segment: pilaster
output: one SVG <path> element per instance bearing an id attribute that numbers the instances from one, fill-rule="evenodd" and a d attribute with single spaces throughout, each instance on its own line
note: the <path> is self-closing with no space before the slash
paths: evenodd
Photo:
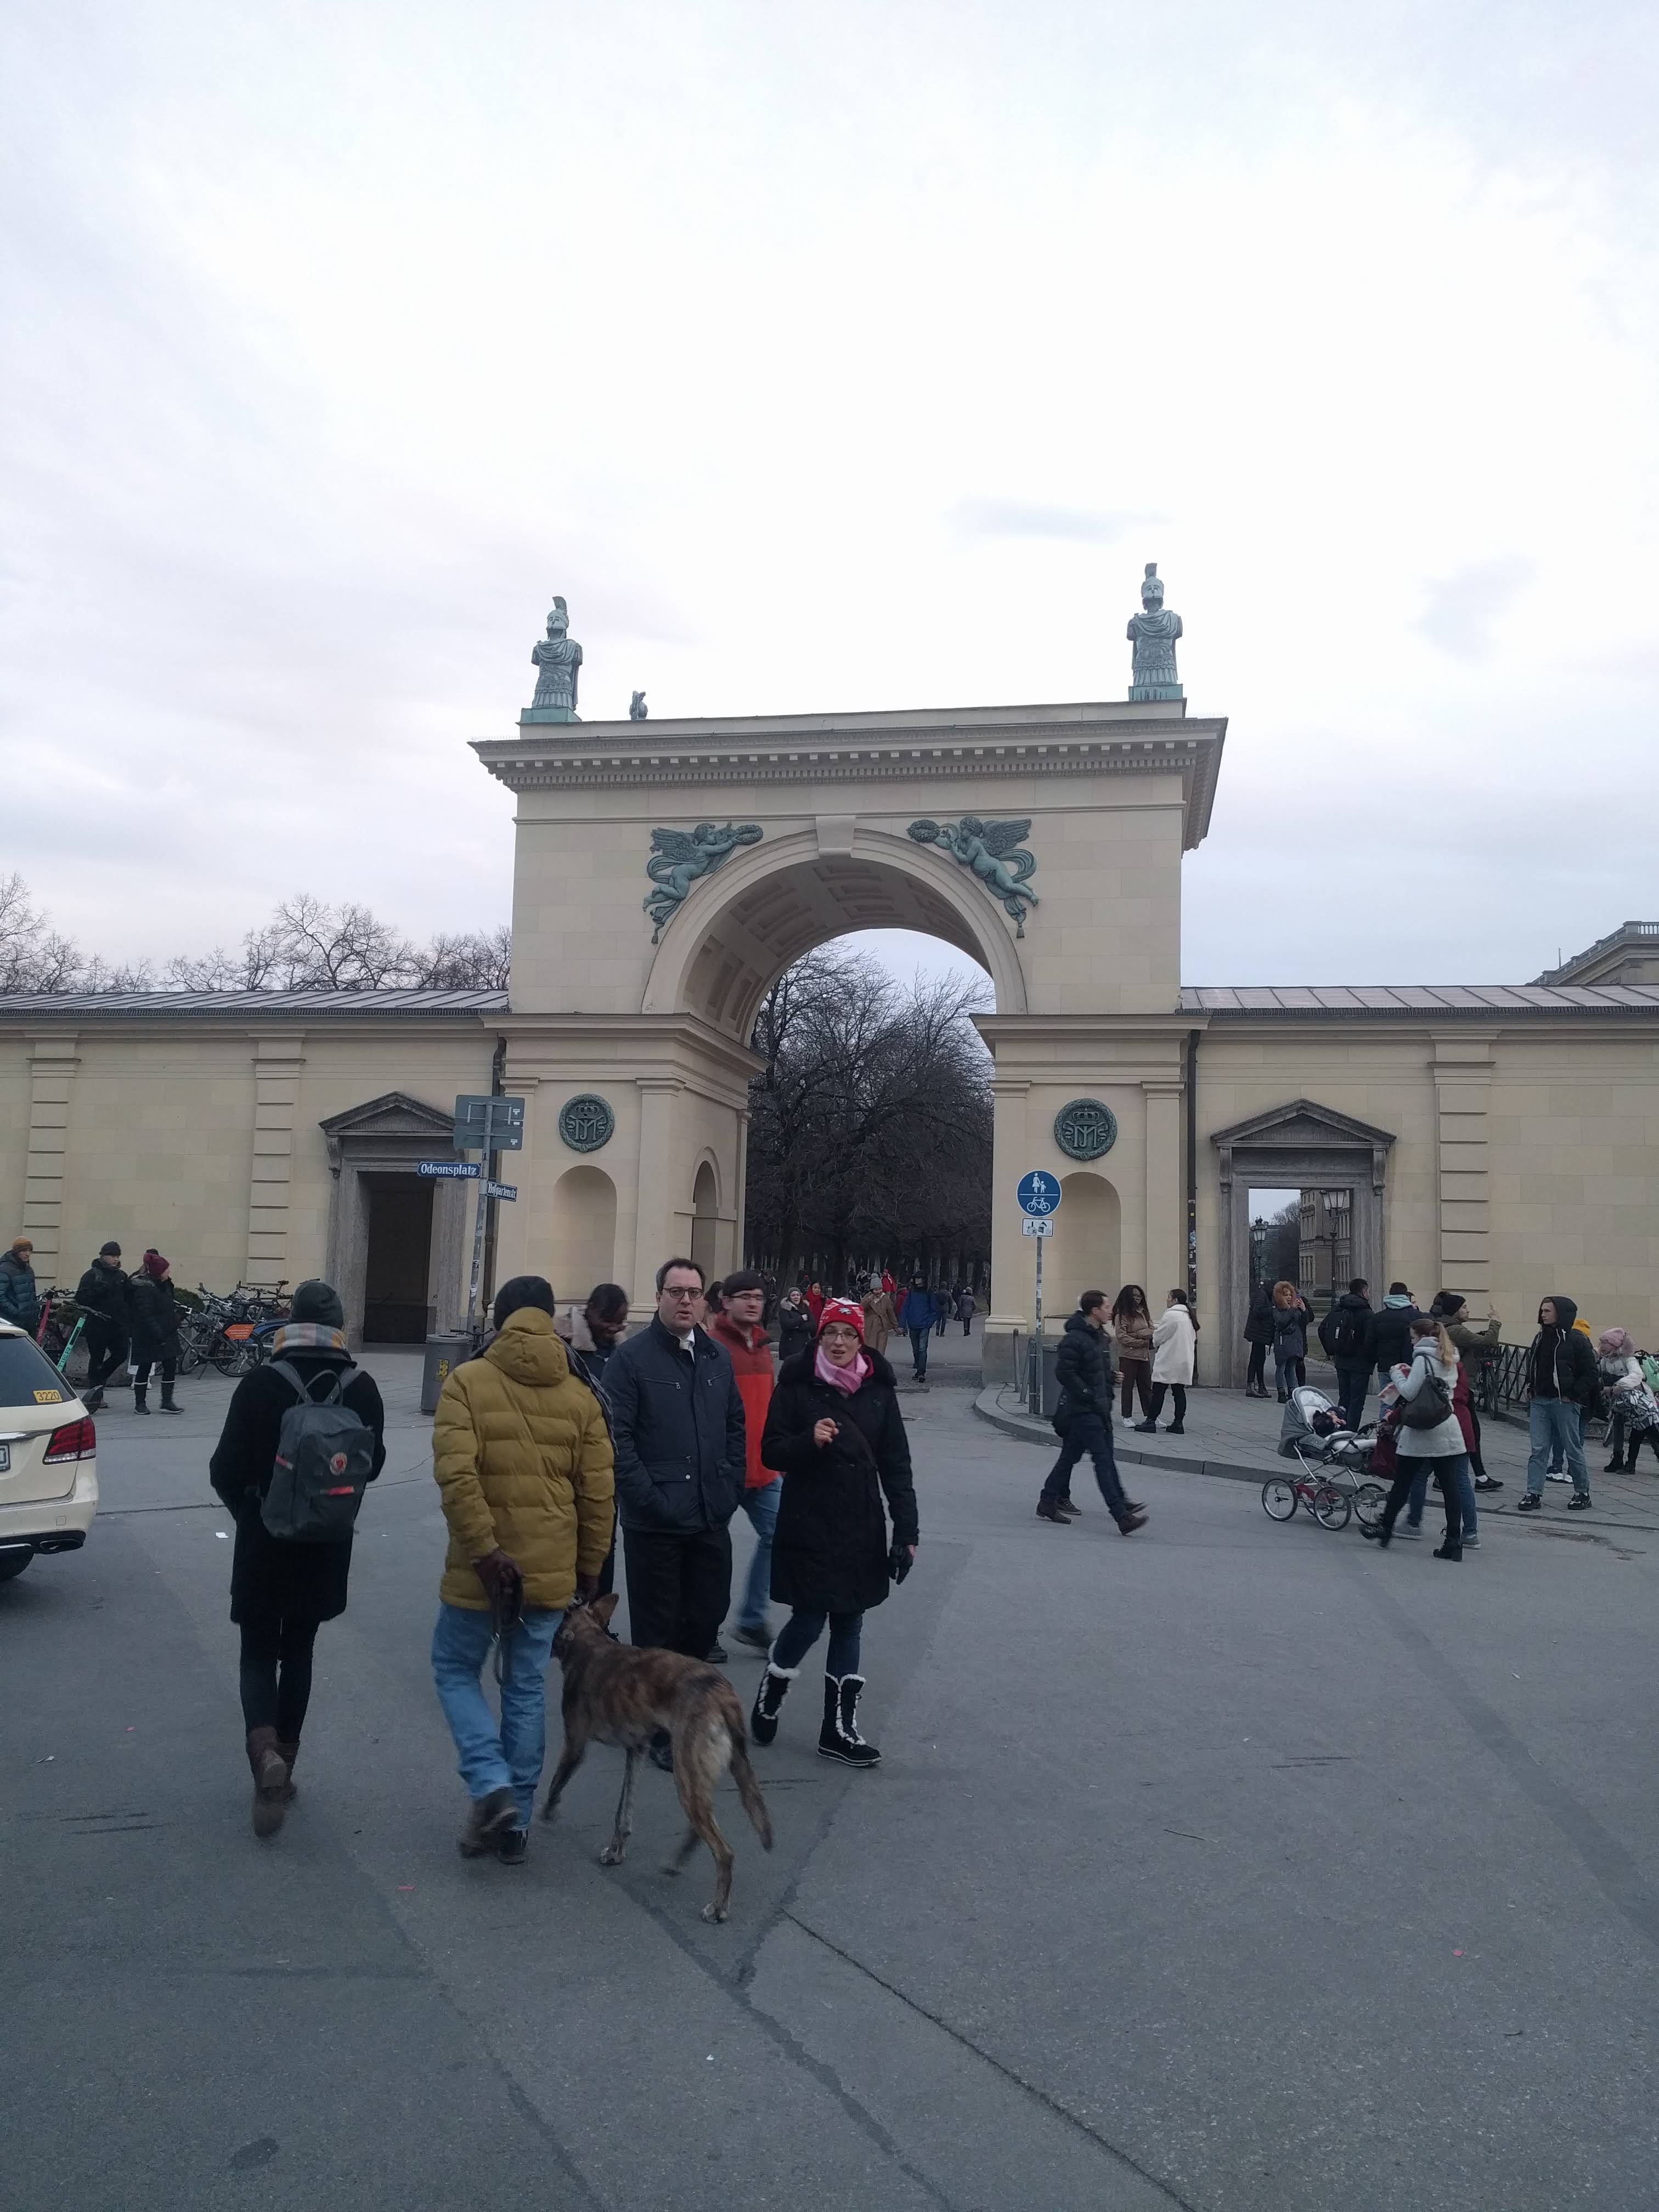
<path id="1" fill-rule="evenodd" d="M 656 1076 L 635 1079 L 640 1096 L 640 1152 L 637 1179 L 638 1198 L 630 1300 L 643 1310 L 653 1302 L 655 1269 L 685 1241 L 674 1206 L 674 1125 L 684 1083 L 678 1078 Z"/>
<path id="2" fill-rule="evenodd" d="M 70 1089 L 79 1063 L 74 1032 L 33 1036 L 30 1042 L 31 1094 L 22 1229 L 33 1241 L 33 1267 L 42 1288 L 59 1281 Z"/>
<path id="3" fill-rule="evenodd" d="M 1184 1088 L 1180 1081 L 1142 1079 L 1146 1115 L 1146 1269 L 1144 1283 L 1153 1314 L 1161 1312 L 1170 1288 L 1184 1286 L 1186 1278 L 1181 1168 L 1181 1103 Z"/>
<path id="4" fill-rule="evenodd" d="M 1488 1121 L 1492 1083 L 1495 1071 L 1494 1033 L 1472 1036 L 1462 1034 L 1434 1036 L 1433 1073 L 1437 1096 L 1438 1278 L 1436 1286 L 1461 1290 L 1474 1300 L 1489 1297 L 1492 1285 L 1491 1262 Z"/>
<path id="5" fill-rule="evenodd" d="M 303 1032 L 258 1037 L 253 1043 L 254 1121 L 249 1192 L 246 1276 L 250 1281 L 272 1282 L 285 1279 L 289 1270 L 289 1232 L 295 1114 L 305 1061 Z"/>

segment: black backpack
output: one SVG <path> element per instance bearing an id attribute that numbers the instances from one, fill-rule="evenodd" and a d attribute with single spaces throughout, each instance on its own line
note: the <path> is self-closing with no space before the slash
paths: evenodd
<path id="1" fill-rule="evenodd" d="M 1327 1349 L 1334 1361 L 1357 1364 L 1364 1359 L 1365 1346 L 1365 1316 L 1352 1307 L 1338 1306 L 1332 1314 Z"/>
<path id="2" fill-rule="evenodd" d="M 312 1543 L 337 1542 L 350 1538 L 374 1463 L 374 1431 L 342 1401 L 344 1386 L 360 1371 L 349 1364 L 332 1376 L 326 1395 L 315 1398 L 302 1377 L 287 1361 L 272 1362 L 270 1370 L 295 1390 L 299 1401 L 283 1413 L 271 1479 L 261 1504 L 261 1519 L 270 1535 L 285 1540 Z"/>

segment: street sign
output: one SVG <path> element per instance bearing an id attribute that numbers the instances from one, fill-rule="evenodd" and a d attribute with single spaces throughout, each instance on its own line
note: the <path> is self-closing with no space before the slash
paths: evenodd
<path id="1" fill-rule="evenodd" d="M 523 1148 L 526 1100 L 488 1094 L 462 1094 L 455 1098 L 453 1143 L 456 1150 L 497 1151 Z"/>
<path id="2" fill-rule="evenodd" d="M 1054 1224 L 1051 1218 L 1028 1217 L 1022 1223 L 1023 1234 L 1028 1237 L 1051 1238 L 1054 1232 Z"/>
<path id="3" fill-rule="evenodd" d="M 491 1199 L 515 1201 L 518 1195 L 517 1187 L 507 1183 L 487 1180 L 483 1185 L 483 1195 Z"/>
<path id="4" fill-rule="evenodd" d="M 417 1173 L 422 1178 L 454 1180 L 476 1179 L 482 1176 L 483 1168 L 477 1163 L 450 1160 L 422 1160 L 417 1163 Z"/>
<path id="5" fill-rule="evenodd" d="M 1046 1217 L 1056 1211 L 1061 1200 L 1062 1192 L 1058 1178 L 1046 1171 L 1032 1170 L 1021 1178 L 1017 1188 L 1018 1202 L 1024 1214 L 1034 1217 Z"/>

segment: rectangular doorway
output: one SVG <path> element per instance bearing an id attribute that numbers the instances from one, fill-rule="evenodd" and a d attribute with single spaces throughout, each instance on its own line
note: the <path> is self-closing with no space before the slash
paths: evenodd
<path id="1" fill-rule="evenodd" d="M 362 1178 L 367 1187 L 368 1219 L 362 1334 L 365 1344 L 423 1343 L 430 1325 L 429 1291 L 434 1184 L 410 1176 L 372 1173 Z"/>

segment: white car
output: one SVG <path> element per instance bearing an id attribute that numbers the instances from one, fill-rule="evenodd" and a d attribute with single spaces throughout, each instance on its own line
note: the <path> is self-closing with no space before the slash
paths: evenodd
<path id="1" fill-rule="evenodd" d="M 21 1573 L 36 1553 L 67 1552 L 82 1546 L 97 1507 L 95 1428 L 79 1398 L 24 1331 L 0 1322 L 0 1583 Z"/>

